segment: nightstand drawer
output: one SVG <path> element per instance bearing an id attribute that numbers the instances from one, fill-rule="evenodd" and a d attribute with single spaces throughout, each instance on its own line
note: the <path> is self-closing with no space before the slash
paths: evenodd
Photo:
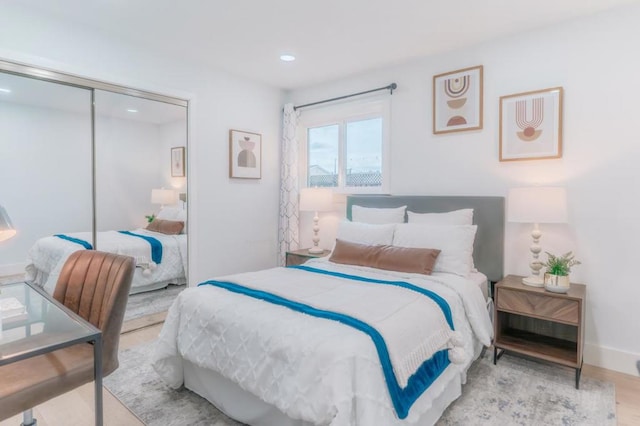
<path id="1" fill-rule="evenodd" d="M 580 310 L 578 301 L 569 299 L 548 297 L 531 293 L 501 288 L 498 293 L 497 302 L 497 309 L 532 315 L 551 320 L 574 324 L 579 324 L 580 320 Z"/>

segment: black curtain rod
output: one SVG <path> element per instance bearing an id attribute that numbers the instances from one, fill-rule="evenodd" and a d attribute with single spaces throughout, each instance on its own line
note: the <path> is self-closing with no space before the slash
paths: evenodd
<path id="1" fill-rule="evenodd" d="M 306 104 L 292 107 L 295 110 L 316 105 L 340 100 L 348 98 L 362 95 L 374 92 L 385 90 L 389 90 L 391 95 L 397 87 L 397 83 L 392 83 L 387 86 L 356 93 L 338 97 L 324 100 Z"/>

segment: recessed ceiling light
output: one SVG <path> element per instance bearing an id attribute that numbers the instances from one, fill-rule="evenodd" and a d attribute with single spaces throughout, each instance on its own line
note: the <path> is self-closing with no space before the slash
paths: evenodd
<path id="1" fill-rule="evenodd" d="M 296 59 L 295 56 L 287 54 L 284 54 L 280 56 L 280 58 L 282 61 L 289 62 L 293 61 Z"/>
<path id="2" fill-rule="evenodd" d="M 10 93 L 13 92 L 9 89 L 4 88 L 0 88 L 0 92 L 6 93 Z"/>
<path id="3" fill-rule="evenodd" d="M 139 111 L 136 109 L 127 109 L 128 112 L 132 113 L 136 113 Z"/>

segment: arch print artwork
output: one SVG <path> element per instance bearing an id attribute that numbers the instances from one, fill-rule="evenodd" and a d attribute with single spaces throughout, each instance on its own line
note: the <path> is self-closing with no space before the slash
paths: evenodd
<path id="1" fill-rule="evenodd" d="M 230 130 L 229 135 L 229 155 L 230 177 L 234 178 L 257 179 L 261 179 L 261 162 L 262 146 L 260 134 L 236 130 Z"/>
<path id="2" fill-rule="evenodd" d="M 482 129 L 483 125 L 483 66 L 476 66 L 433 76 L 433 133 L 437 134 Z"/>
<path id="3" fill-rule="evenodd" d="M 505 96 L 500 97 L 500 161 L 512 161 L 537 159 L 560 158 L 562 154 L 562 109 L 563 91 L 562 86 L 548 89 Z"/>

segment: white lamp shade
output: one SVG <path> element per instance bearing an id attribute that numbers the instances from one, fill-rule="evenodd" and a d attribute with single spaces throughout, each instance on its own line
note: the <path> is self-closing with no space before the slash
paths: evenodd
<path id="1" fill-rule="evenodd" d="M 333 194 L 331 189 L 327 188 L 302 188 L 300 192 L 300 203 L 299 207 L 300 211 L 312 211 L 316 212 L 332 210 L 333 204 Z"/>
<path id="2" fill-rule="evenodd" d="M 178 196 L 177 192 L 171 189 L 166 189 L 163 188 L 159 189 L 152 189 L 151 198 L 151 203 L 155 204 L 168 205 L 176 204 L 178 201 Z"/>
<path id="3" fill-rule="evenodd" d="M 14 228 L 6 210 L 0 205 L 0 241 L 8 240 L 9 239 L 16 235 L 17 232 Z"/>
<path id="4" fill-rule="evenodd" d="M 523 188 L 511 188 L 508 195 L 507 213 L 508 221 L 522 223 L 566 223 L 568 219 L 566 191 L 564 187 L 523 187 Z"/>

